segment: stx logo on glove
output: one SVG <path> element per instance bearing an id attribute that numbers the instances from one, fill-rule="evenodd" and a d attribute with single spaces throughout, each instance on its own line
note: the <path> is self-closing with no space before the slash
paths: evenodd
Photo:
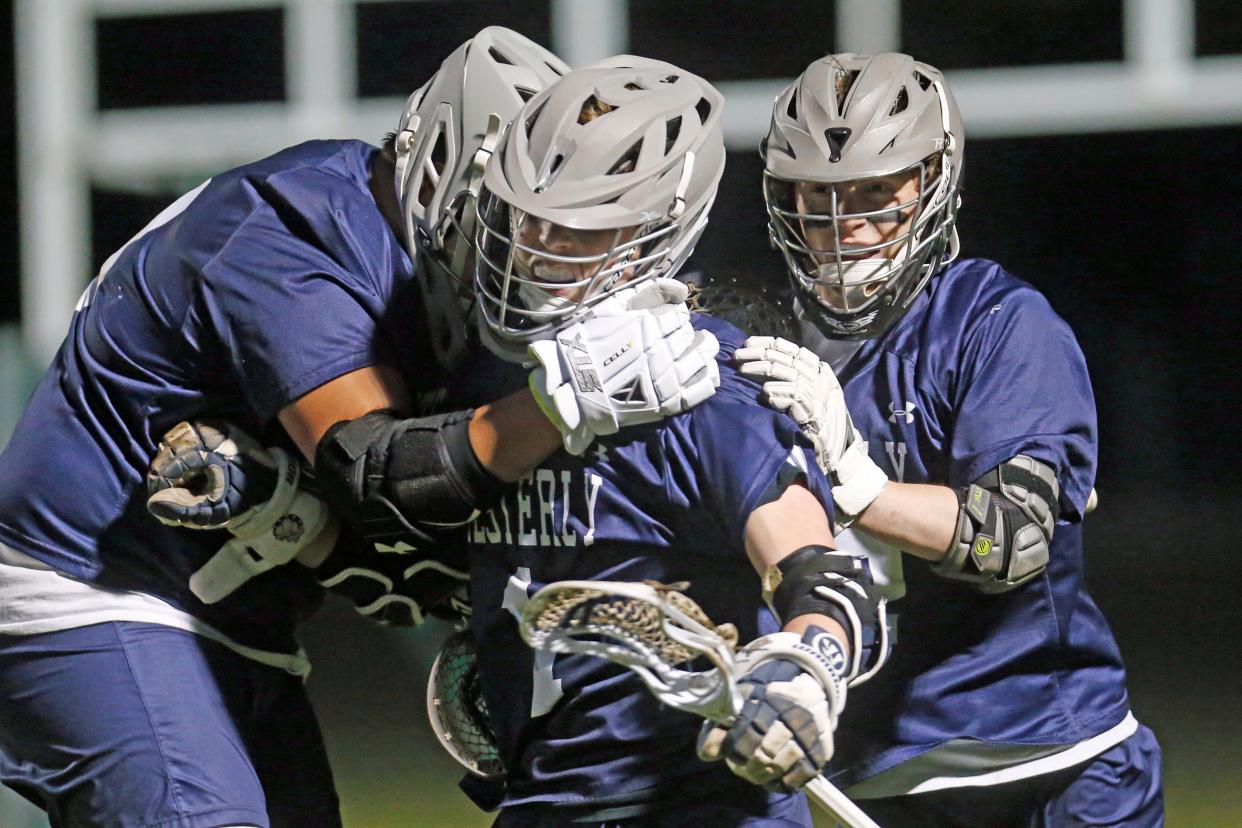
<path id="1" fill-rule="evenodd" d="M 593 367 L 593 362 L 588 347 L 579 332 L 568 345 L 573 352 L 569 360 L 578 391 L 583 393 L 603 391 L 603 386 L 598 374 Z"/>

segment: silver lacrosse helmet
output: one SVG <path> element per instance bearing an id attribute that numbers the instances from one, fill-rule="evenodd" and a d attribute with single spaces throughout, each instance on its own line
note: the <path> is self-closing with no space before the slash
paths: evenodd
<path id="1" fill-rule="evenodd" d="M 471 300 L 469 268 L 477 192 L 483 168 L 505 125 L 525 102 L 569 71 L 568 66 L 548 50 L 510 29 L 496 26 L 485 28 L 455 50 L 427 83 L 408 98 L 395 134 L 395 182 L 408 252 L 419 261 L 432 343 L 438 361 L 450 368 L 465 354 L 465 316 Z"/>
<path id="2" fill-rule="evenodd" d="M 760 149 L 765 161 L 764 190 L 772 242 L 783 254 L 793 286 L 809 317 L 826 336 L 843 339 L 879 337 L 903 314 L 941 264 L 951 261 L 959 252 L 955 224 L 960 197 L 964 136 L 959 110 L 941 72 L 904 54 L 858 55 L 845 52 L 816 60 L 776 99 L 769 132 Z"/>
<path id="3" fill-rule="evenodd" d="M 483 341 L 495 352 L 514 361 L 524 361 L 528 344 L 548 337 L 610 295 L 655 276 L 672 276 L 689 256 L 704 228 L 723 170 L 725 157 L 721 119 L 723 96 L 706 81 L 670 63 L 621 55 L 575 70 L 524 105 L 487 165 L 477 204 L 475 286 Z"/>

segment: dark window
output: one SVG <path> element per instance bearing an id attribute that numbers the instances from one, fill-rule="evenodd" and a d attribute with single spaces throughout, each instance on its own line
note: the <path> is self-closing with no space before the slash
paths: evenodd
<path id="1" fill-rule="evenodd" d="M 92 187 L 90 193 L 90 247 L 91 255 L 89 272 L 82 277 L 83 286 L 97 274 L 105 260 L 129 241 L 149 222 L 177 198 L 180 193 L 140 194 Z"/>
<path id="2" fill-rule="evenodd" d="M 98 68 L 98 104 L 100 109 L 283 100 L 284 94 L 283 11 L 276 9 L 204 14 L 186 14 L 97 19 L 95 33 Z"/>
<path id="3" fill-rule="evenodd" d="M 356 7 L 358 69 L 358 93 L 361 97 L 406 96 L 423 84 L 453 50 L 477 33 L 484 23 L 508 27 L 545 46 L 550 46 L 550 18 L 547 0 L 508 2 L 497 0 L 460 0 L 453 2 L 359 3 Z"/>
<path id="4" fill-rule="evenodd" d="M 1122 0 L 1043 0 L 1035 4 L 1027 0 L 990 0 L 986 3 L 945 3 L 905 2 L 901 10 L 901 50 L 944 70 L 972 68 L 1111 61 L 1123 58 Z"/>
<path id="5" fill-rule="evenodd" d="M 1195 4 L 1195 21 L 1196 55 L 1220 55 L 1229 54 L 1242 55 L 1242 18 L 1236 0 L 1198 0 Z"/>
<path id="6" fill-rule="evenodd" d="M 758 4 L 712 0 L 629 0 L 630 53 L 669 61 L 711 81 L 757 77 L 766 78 L 792 77 L 813 60 L 831 51 L 834 40 L 834 5 L 826 0 L 788 0 L 779 4 Z"/>

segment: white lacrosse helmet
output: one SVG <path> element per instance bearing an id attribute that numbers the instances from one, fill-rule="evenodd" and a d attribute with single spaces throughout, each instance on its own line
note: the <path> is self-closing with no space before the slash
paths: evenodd
<path id="1" fill-rule="evenodd" d="M 843 340 L 878 337 L 900 318 L 937 268 L 958 255 L 956 223 L 963 165 L 964 133 L 958 108 L 939 70 L 901 54 L 858 55 L 846 53 L 829 55 L 812 63 L 776 100 L 769 133 L 760 149 L 765 160 L 764 191 L 772 242 L 782 253 L 801 306 L 826 336 Z"/>
<path id="2" fill-rule="evenodd" d="M 473 240 L 474 203 L 485 162 L 505 125 L 527 100 L 569 71 L 567 65 L 543 47 L 506 27 L 487 27 L 456 49 L 427 83 L 408 98 L 395 134 L 395 181 L 408 253 L 419 260 L 433 347 L 440 363 L 452 367 L 465 351 L 465 314 L 470 302 L 469 250 Z"/>
<path id="3" fill-rule="evenodd" d="M 687 259 L 704 228 L 723 170 L 725 157 L 721 119 L 723 96 L 706 81 L 669 63 L 621 55 L 575 70 L 529 101 L 518 114 L 486 168 L 477 207 L 475 287 L 483 339 L 492 350 L 510 359 L 523 360 L 529 343 L 549 337 L 611 294 L 656 276 L 672 276 Z"/>

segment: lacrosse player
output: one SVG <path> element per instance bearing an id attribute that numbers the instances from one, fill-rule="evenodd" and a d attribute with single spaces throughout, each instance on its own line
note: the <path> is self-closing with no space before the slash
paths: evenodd
<path id="1" fill-rule="evenodd" d="M 831 502 L 825 481 L 793 422 L 757 405 L 758 387 L 725 366 L 720 390 L 688 413 L 596 441 L 586 450 L 568 441 L 468 528 L 473 616 L 482 690 L 508 776 L 490 802 L 475 789 L 476 799 L 500 808 L 499 826 L 585 824 L 809 825 L 805 797 L 790 792 L 812 779 L 832 754 L 833 732 L 849 684 L 875 670 L 883 659 L 878 610 L 864 558 L 835 553 L 830 532 Z M 510 360 L 534 359 L 540 400 L 556 396 L 563 363 L 553 357 L 556 347 L 573 349 L 571 366 L 630 361 L 634 345 L 623 330 L 610 342 L 586 343 L 574 332 L 574 320 L 666 281 L 686 260 L 704 227 L 724 165 L 720 96 L 714 87 L 675 65 L 624 55 L 572 72 L 532 99 L 516 117 L 487 167 L 478 202 L 476 292 L 488 349 Z M 660 706 L 631 672 L 596 658 L 530 651 L 521 641 L 516 617 L 528 599 L 544 583 L 563 579 L 688 582 L 686 590 L 716 620 L 736 623 L 745 642 L 740 680 L 745 705 L 735 727 L 701 726 L 694 716 Z M 508 375 L 511 382 L 525 382 L 522 368 L 495 365 L 458 372 L 468 396 L 470 380 Z M 715 332 L 726 355 L 741 341 L 740 331 L 708 317 L 696 317 L 695 327 Z M 641 407 L 654 389 L 635 383 L 611 393 Z M 770 610 L 756 572 L 765 574 Z"/>
<path id="2" fill-rule="evenodd" d="M 763 380 L 769 401 L 802 422 L 833 485 L 839 546 L 868 556 L 880 589 L 900 618 L 900 639 L 887 670 L 858 694 L 840 734 L 832 778 L 884 825 L 1158 825 L 1163 822 L 1159 746 L 1131 712 L 1116 642 L 1084 581 L 1082 524 L 1096 472 L 1096 416 L 1086 365 L 1072 332 L 1037 291 L 987 259 L 959 259 L 956 228 L 964 157 L 964 132 L 953 97 L 940 71 L 900 54 L 839 54 L 817 60 L 777 98 L 763 152 L 765 194 L 772 240 L 784 257 L 805 349 L 763 337 L 738 352 L 743 372 Z"/>
<path id="3" fill-rule="evenodd" d="M 378 552 L 407 552 L 494 502 L 503 488 L 572 435 L 579 445 L 629 424 L 628 413 L 597 405 L 584 412 L 574 385 L 556 387 L 555 421 L 545 416 L 530 389 L 448 416 L 418 417 L 414 400 L 441 387 L 466 350 L 467 272 L 472 185 L 503 124 L 527 98 L 568 70 L 554 55 L 509 30 L 491 28 L 464 44 L 409 101 L 384 150 L 357 141 L 312 141 L 217 176 L 176 201 L 107 261 L 78 304 L 65 342 L 36 390 L 0 464 L 0 779 L 45 808 L 56 825 L 339 826 L 338 804 L 319 731 L 301 683 L 309 668 L 294 639 L 294 627 L 320 603 L 324 585 L 343 590 L 369 615 L 418 619 L 422 599 L 439 597 L 464 562 L 412 556 L 385 575 Z M 691 332 L 684 310 L 662 315 L 663 332 L 695 348 L 682 354 L 656 336 L 621 371 L 600 367 L 604 381 L 675 374 L 682 380 L 664 397 L 653 395 L 639 422 L 650 422 L 710 396 L 715 387 L 714 340 Z M 653 311 L 616 306 L 601 332 L 648 324 Z M 305 490 L 298 450 L 317 465 L 319 487 L 341 522 Z M 269 453 L 230 426 L 173 425 L 190 418 L 235 422 L 280 448 Z M 163 434 L 150 507 L 169 527 L 147 516 L 146 469 Z M 262 508 L 242 508 L 238 493 L 250 484 L 271 493 Z M 577 331 L 588 343 L 601 333 L 599 319 L 582 318 Z M 234 539 L 178 527 L 225 524 Z M 664 297 L 648 291 L 643 301 L 669 309 Z"/>

